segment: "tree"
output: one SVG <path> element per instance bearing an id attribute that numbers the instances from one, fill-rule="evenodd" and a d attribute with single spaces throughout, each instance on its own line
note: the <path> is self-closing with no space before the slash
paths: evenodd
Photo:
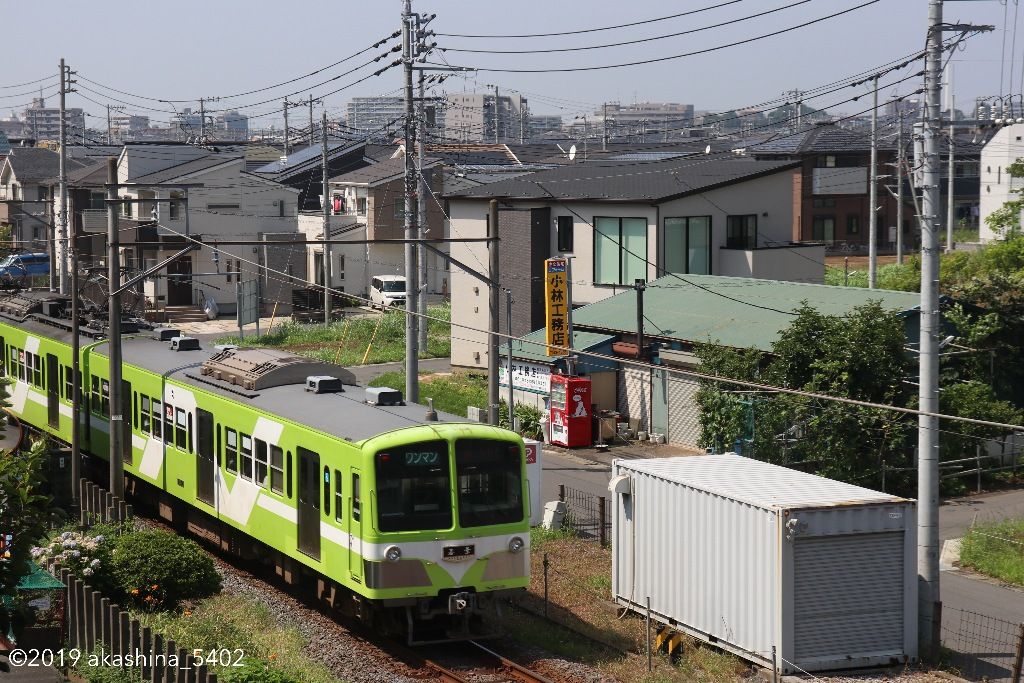
<path id="1" fill-rule="evenodd" d="M 705 381 L 698 395 L 702 425 L 702 444 L 723 450 L 739 438 L 754 457 L 862 485 L 882 485 L 883 466 L 889 470 L 909 467 L 911 425 L 905 415 L 884 410 L 873 409 L 779 393 L 738 394 L 729 386 Z M 906 341 L 902 319 L 871 302 L 842 317 L 824 315 L 803 304 L 790 326 L 781 333 L 770 354 L 729 349 L 709 344 L 697 348 L 704 372 L 741 379 L 760 378 L 764 383 L 871 402 L 905 406 L 912 396 L 903 380 L 912 373 L 912 362 L 904 348 Z M 885 477 L 888 490 L 903 490 L 913 478 L 904 474 Z M 748 428 L 744 410 L 753 412 L 753 429 Z"/>
<path id="2" fill-rule="evenodd" d="M 0 452 L 0 532 L 3 536 L 5 549 L 0 561 L 0 596 L 5 597 L 13 596 L 20 580 L 29 573 L 31 550 L 46 534 L 48 518 L 51 512 L 51 498 L 43 493 L 45 482 L 45 469 L 48 447 L 45 441 L 36 441 L 27 452 Z M 7 632 L 12 615 L 7 613 L 3 600 L 0 600 L 0 632 Z"/>

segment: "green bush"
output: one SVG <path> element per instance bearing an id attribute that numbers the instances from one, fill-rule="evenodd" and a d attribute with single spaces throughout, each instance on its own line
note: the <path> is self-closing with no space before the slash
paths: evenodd
<path id="1" fill-rule="evenodd" d="M 264 662 L 247 659 L 242 667 L 230 669 L 223 679 L 227 683 L 302 683 L 299 679 L 291 676 L 280 669 L 271 666 Z"/>
<path id="2" fill-rule="evenodd" d="M 216 594 L 221 589 L 221 580 L 211 559 L 195 542 L 165 531 L 147 530 L 128 533 L 116 539 L 111 555 L 111 574 L 121 597 L 145 609 L 173 609 L 183 600 L 203 598 Z"/>
<path id="3" fill-rule="evenodd" d="M 103 651 L 98 649 L 91 653 L 82 653 L 75 670 L 87 683 L 138 683 L 142 681 L 141 670 L 134 668 L 122 668 L 115 666 L 101 666 Z"/>

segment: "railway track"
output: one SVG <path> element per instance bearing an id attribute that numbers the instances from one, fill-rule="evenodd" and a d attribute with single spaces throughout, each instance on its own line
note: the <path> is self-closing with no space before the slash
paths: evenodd
<path id="1" fill-rule="evenodd" d="M 450 645 L 444 648 L 450 651 L 439 658 L 436 654 L 422 660 L 423 667 L 435 673 L 443 683 L 554 683 L 552 679 L 518 664 L 476 641 L 467 641 Z"/>

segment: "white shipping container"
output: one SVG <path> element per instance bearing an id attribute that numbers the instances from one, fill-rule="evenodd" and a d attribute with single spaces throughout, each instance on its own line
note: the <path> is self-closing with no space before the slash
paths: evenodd
<path id="1" fill-rule="evenodd" d="M 913 501 L 731 454 L 639 460 L 614 460 L 609 488 L 614 495 L 612 589 L 614 601 L 645 615 L 649 598 L 651 617 L 771 669 L 774 655 L 780 674 L 913 662 L 917 657 L 916 507 Z"/>

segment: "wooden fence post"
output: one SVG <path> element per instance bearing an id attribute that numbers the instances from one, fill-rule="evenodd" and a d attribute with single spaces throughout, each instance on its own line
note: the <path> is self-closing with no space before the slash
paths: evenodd
<path id="1" fill-rule="evenodd" d="M 157 633 L 152 636 L 152 652 L 151 683 L 161 683 L 165 680 L 164 671 L 165 667 L 161 665 L 157 657 L 162 655 L 166 655 L 162 634 Z M 147 627 L 147 631 L 151 630 Z"/>
<path id="2" fill-rule="evenodd" d="M 111 639 L 110 602 L 109 598 L 101 597 L 100 604 L 99 620 L 100 624 L 99 636 L 99 640 L 104 651 L 109 651 L 109 646 Z"/>
<path id="3" fill-rule="evenodd" d="M 565 500 L 565 484 L 559 484 L 558 491 L 559 501 L 564 502 Z"/>
<path id="4" fill-rule="evenodd" d="M 81 526 L 86 526 L 86 518 L 88 510 L 87 479 L 81 477 L 77 483 L 79 494 L 80 507 L 79 510 L 79 521 Z"/>
<path id="5" fill-rule="evenodd" d="M 123 656 L 132 652 L 132 644 L 130 638 L 130 615 L 126 612 L 117 607 L 118 615 L 118 646 L 120 654 Z"/>
<path id="6" fill-rule="evenodd" d="M 602 547 L 607 545 L 607 537 L 605 525 L 606 507 L 606 498 L 603 496 L 598 496 L 598 510 L 599 542 Z"/>
<path id="7" fill-rule="evenodd" d="M 149 627 L 141 627 L 141 643 L 140 650 L 144 656 L 141 668 L 143 681 L 152 681 L 153 675 L 153 666 L 152 668 L 154 650 L 152 632 Z M 134 623 L 138 624 L 137 619 Z"/>
<path id="8" fill-rule="evenodd" d="M 134 658 L 138 658 L 139 653 L 143 651 L 140 642 L 140 622 L 136 619 L 132 619 L 129 614 L 128 635 L 128 643 L 127 650 Z M 141 664 L 137 664 L 137 668 L 141 668 Z"/>
<path id="9" fill-rule="evenodd" d="M 177 649 L 178 657 L 178 665 L 176 675 L 176 683 L 190 683 L 191 677 L 190 675 L 193 670 L 190 666 L 191 660 L 189 651 L 183 648 Z"/>
<path id="10" fill-rule="evenodd" d="M 1015 661 L 1011 679 L 1011 683 L 1022 683 L 1022 675 L 1024 667 L 1024 622 L 1020 626 L 1017 642 Z"/>
<path id="11" fill-rule="evenodd" d="M 165 642 L 165 649 L 167 664 L 163 669 L 163 680 L 167 683 L 176 683 L 176 670 L 170 666 L 177 654 L 177 647 L 175 641 L 169 638 Z M 180 665 L 180 661 L 175 663 Z"/>
<path id="12" fill-rule="evenodd" d="M 91 594 L 91 615 L 89 647 L 90 652 L 96 650 L 102 641 L 102 625 L 103 621 L 102 614 L 102 597 L 100 593 L 87 587 Z"/>

